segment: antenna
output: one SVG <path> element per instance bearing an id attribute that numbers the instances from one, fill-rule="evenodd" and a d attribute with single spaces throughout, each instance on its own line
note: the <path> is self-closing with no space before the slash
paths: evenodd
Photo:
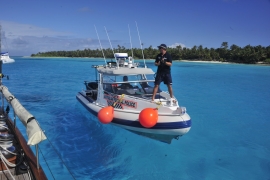
<path id="1" fill-rule="evenodd" d="M 103 50 L 99 37 L 97 30 L 95 25 L 94 25 L 98 39 L 99 40 L 100 48 L 102 52 L 104 58 L 105 64 L 107 64 L 105 56 Z"/>
<path id="2" fill-rule="evenodd" d="M 142 53 L 143 58 L 145 67 L 146 69 L 146 63 L 145 62 L 143 50 L 142 46 L 143 44 L 141 42 L 139 31 L 137 24 L 137 22 L 135 21 L 137 29 L 138 34 L 141 47 Z"/>
<path id="3" fill-rule="evenodd" d="M 114 52 L 110 39 L 105 26 L 104 27 L 106 32 L 110 45 L 113 52 L 114 55 Z"/>
<path id="4" fill-rule="evenodd" d="M 133 58 L 133 51 L 131 38 L 130 29 L 129 25 L 128 23 L 129 34 L 130 38 L 130 42 L 132 55 L 132 60 Z"/>

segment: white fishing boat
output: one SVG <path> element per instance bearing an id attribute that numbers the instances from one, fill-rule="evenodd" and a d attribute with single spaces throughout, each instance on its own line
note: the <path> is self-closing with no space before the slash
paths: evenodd
<path id="1" fill-rule="evenodd" d="M 8 52 L 4 52 L 2 53 L 1 54 L 1 59 L 4 64 L 7 63 L 14 63 L 15 61 L 15 60 L 9 57 L 9 53 Z"/>
<path id="2" fill-rule="evenodd" d="M 109 106 L 113 106 L 112 119 L 110 119 L 112 125 L 115 125 L 140 135 L 146 136 L 163 142 L 170 143 L 172 139 L 177 139 L 187 133 L 191 127 L 191 118 L 187 113 L 185 107 L 180 107 L 177 100 L 174 96 L 175 101 L 171 101 L 170 93 L 160 90 L 159 89 L 154 101 L 152 101 L 152 95 L 154 84 L 154 76 L 155 74 L 151 68 L 144 67 L 140 67 L 139 63 L 135 63 L 133 57 L 128 57 L 128 53 L 114 53 L 115 58 L 116 59 L 104 65 L 97 65 L 92 67 L 96 69 L 96 81 L 85 81 L 86 89 L 78 93 L 76 97 L 79 102 L 91 113 L 98 116 L 101 122 L 106 123 L 102 119 L 106 118 L 111 108 L 101 112 L 101 111 Z M 153 123 L 151 122 L 156 113 L 157 115 L 157 121 Z M 150 126 L 145 125 L 144 121 L 151 124 Z"/>

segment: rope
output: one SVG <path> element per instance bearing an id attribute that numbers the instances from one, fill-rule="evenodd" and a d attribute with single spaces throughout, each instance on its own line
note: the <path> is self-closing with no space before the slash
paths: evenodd
<path id="1" fill-rule="evenodd" d="M 10 151 L 4 147 L 5 146 L 0 145 L 1 148 L 11 154 L 16 155 L 17 155 L 17 154 Z"/>
<path id="2" fill-rule="evenodd" d="M 33 179 L 33 176 L 30 172 L 29 164 L 28 166 L 25 161 L 24 163 L 23 161 L 23 163 L 27 168 L 27 172 L 29 179 L 29 180 Z M 24 156 L 23 152 L 22 155 L 23 156 Z"/>
<path id="3" fill-rule="evenodd" d="M 72 173 L 71 172 L 67 165 L 66 165 L 58 152 L 52 144 L 48 137 L 47 138 L 47 139 L 52 147 L 53 147 L 54 150 L 57 154 L 60 159 L 67 169 L 70 174 L 73 178 L 74 179 L 76 179 Z"/>
<path id="4" fill-rule="evenodd" d="M 115 107 L 117 103 L 121 103 L 125 95 L 126 94 L 122 94 L 119 99 L 118 99 L 113 103 L 112 107 Z"/>
<path id="5" fill-rule="evenodd" d="M 158 106 L 155 108 L 158 110 L 162 104 L 162 102 L 160 100 L 159 102 L 155 102 Z"/>
<path id="6" fill-rule="evenodd" d="M 9 174 L 12 178 L 14 180 L 15 180 L 14 176 L 12 175 L 7 165 L 11 166 L 9 167 L 14 167 L 17 165 L 14 166 L 14 164 L 9 162 L 4 156 L 0 150 L 0 157 Z"/>
<path id="7" fill-rule="evenodd" d="M 39 147 L 39 151 L 40 151 L 45 162 L 54 180 L 55 178 L 46 160 L 46 159 L 43 154 L 41 150 L 40 149 Z"/>
<path id="8" fill-rule="evenodd" d="M 73 178 L 74 179 L 76 179 L 72 173 L 71 172 L 67 165 L 66 165 L 60 155 L 56 149 L 52 144 L 48 137 L 45 133 L 46 132 L 43 132 L 47 138 L 47 139 L 49 143 L 53 148 L 53 149 L 56 153 L 60 159 L 61 161 L 67 169 L 70 174 Z M 55 178 L 52 173 L 51 169 L 50 169 L 45 157 L 42 152 L 40 148 L 39 147 L 39 151 L 40 151 L 42 155 L 44 160 L 45 160 L 46 164 L 49 169 L 51 174 L 52 174 L 53 178 L 55 179 Z M 41 130 L 42 130 L 38 121 L 36 120 L 38 125 Z"/>
<path id="9" fill-rule="evenodd" d="M 8 128 L 4 125 L 0 125 L 0 127 L 4 128 L 8 130 Z"/>
<path id="10" fill-rule="evenodd" d="M 4 163 L 1 163 L 1 170 L 2 168 L 1 172 L 3 173 L 7 180 L 9 180 L 9 179 L 6 174 L 4 170 L 2 169 L 4 169 L 2 164 Z"/>

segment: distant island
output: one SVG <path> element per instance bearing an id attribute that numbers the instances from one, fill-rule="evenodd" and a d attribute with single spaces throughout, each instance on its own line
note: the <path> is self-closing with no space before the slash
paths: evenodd
<path id="1" fill-rule="evenodd" d="M 201 45 L 190 48 L 182 47 L 180 45 L 173 48 L 168 48 L 167 50 L 171 55 L 173 60 L 179 60 L 202 61 L 209 61 L 230 62 L 234 63 L 255 64 L 270 64 L 270 45 L 266 47 L 260 46 L 262 45 L 254 46 L 249 45 L 242 47 L 240 47 L 234 44 L 229 47 L 227 42 L 222 42 L 221 47 L 219 48 L 208 48 Z M 85 50 L 65 51 L 59 51 L 39 52 L 36 54 L 32 54 L 31 57 L 87 57 L 104 58 L 100 49 L 83 49 Z M 154 59 L 159 52 L 159 50 L 151 46 L 143 49 L 145 59 Z M 118 48 L 114 48 L 114 52 L 129 53 L 127 54 L 131 55 L 131 49 L 128 49 L 123 46 L 118 45 Z M 133 48 L 134 59 L 142 59 L 142 54 L 141 49 L 137 48 Z M 106 58 L 114 58 L 112 51 L 113 50 L 109 49 L 103 49 Z"/>

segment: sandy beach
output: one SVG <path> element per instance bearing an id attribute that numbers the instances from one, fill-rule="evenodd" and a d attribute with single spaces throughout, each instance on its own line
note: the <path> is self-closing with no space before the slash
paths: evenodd
<path id="1" fill-rule="evenodd" d="M 232 64 L 234 63 L 228 62 L 214 61 L 206 61 L 194 60 L 196 61 L 190 60 L 178 60 L 176 61 L 183 62 L 190 62 L 203 63 L 214 63 L 227 64 Z"/>

